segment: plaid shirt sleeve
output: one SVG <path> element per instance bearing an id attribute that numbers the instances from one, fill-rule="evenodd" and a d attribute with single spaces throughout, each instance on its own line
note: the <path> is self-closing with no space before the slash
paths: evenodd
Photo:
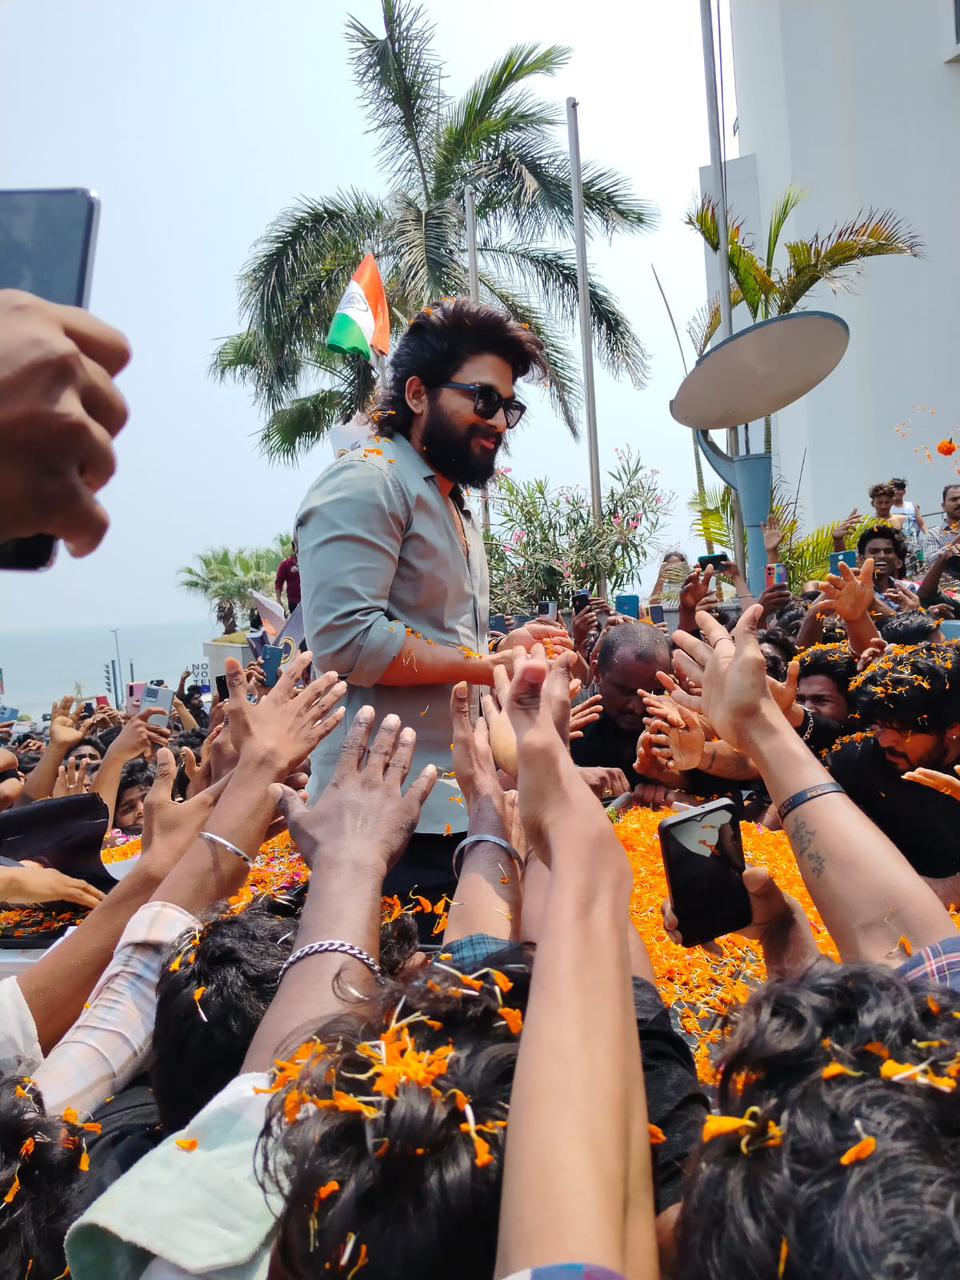
<path id="1" fill-rule="evenodd" d="M 910 983 L 920 985 L 939 985 L 960 992 L 960 932 L 949 938 L 918 951 L 905 963 L 898 970 L 900 976 Z"/>
<path id="2" fill-rule="evenodd" d="M 142 1067 L 150 1047 L 156 1007 L 156 988 L 166 947 L 185 930 L 200 927 L 194 916 L 176 905 L 160 902 L 147 902 L 131 917 L 118 943 L 112 959 L 92 993 L 83 1013 L 34 1073 L 33 1078 L 41 1090 L 47 1111 L 55 1114 L 70 1105 L 84 1115 L 125 1086 Z"/>

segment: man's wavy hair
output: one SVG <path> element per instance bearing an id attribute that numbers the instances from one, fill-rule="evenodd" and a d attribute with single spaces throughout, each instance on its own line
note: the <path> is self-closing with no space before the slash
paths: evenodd
<path id="1" fill-rule="evenodd" d="M 739 1132 L 705 1142 L 689 1168 L 677 1234 L 680 1280 L 771 1280 L 775 1276 L 851 1280 L 940 1280 L 957 1272 L 960 1229 L 960 1090 L 948 1088 L 960 1056 L 960 997 L 948 989 L 911 986 L 890 969 L 878 966 L 839 966 L 818 960 L 802 979 L 770 982 L 737 1011 L 733 1033 L 723 1055 L 719 1107 L 722 1114 L 741 1116 L 755 1106 L 757 1143 L 744 1155 Z M 931 1071 L 946 1087 L 882 1077 L 884 1065 L 932 1062 Z M 844 1165 L 840 1160 L 866 1136 L 877 1141 L 873 1155 Z M 769 1134 L 768 1120 L 784 1130 L 779 1145 L 759 1146 L 759 1135 Z M 836 1062 L 853 1074 L 836 1072 Z"/>
<path id="2" fill-rule="evenodd" d="M 405 397 L 406 382 L 413 376 L 419 377 L 429 389 L 452 379 L 466 361 L 476 355 L 496 355 L 511 367 L 515 381 L 532 375 L 542 379 L 548 375 L 548 363 L 542 341 L 529 327 L 519 323 L 502 311 L 457 297 L 436 303 L 417 314 L 398 342 L 389 364 L 389 380 L 370 414 L 380 435 L 409 437 L 414 417 Z"/>
<path id="3" fill-rule="evenodd" d="M 800 666 L 799 679 L 817 676 L 822 676 L 831 680 L 845 698 L 849 696 L 850 683 L 857 677 L 857 660 L 847 643 L 839 644 L 830 643 L 810 646 L 797 655 Z"/>
<path id="4" fill-rule="evenodd" d="M 884 653 L 851 682 L 850 691 L 861 721 L 865 724 L 876 724 L 927 733 L 940 733 L 960 721 L 960 642 L 949 640 L 941 644 L 926 643 L 912 646 L 895 646 Z"/>

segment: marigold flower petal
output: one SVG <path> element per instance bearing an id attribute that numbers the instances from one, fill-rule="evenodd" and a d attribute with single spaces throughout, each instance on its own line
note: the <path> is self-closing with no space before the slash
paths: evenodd
<path id="1" fill-rule="evenodd" d="M 666 1135 L 660 1127 L 652 1123 L 648 1123 L 648 1128 L 649 1140 L 651 1145 L 660 1145 L 666 1142 Z"/>
<path id="2" fill-rule="evenodd" d="M 874 1154 L 877 1148 L 877 1140 L 871 1136 L 867 1136 L 846 1151 L 840 1158 L 839 1163 L 843 1166 L 848 1166 L 865 1160 Z"/>
<path id="3" fill-rule="evenodd" d="M 830 1080 L 841 1076 L 850 1077 L 862 1077 L 865 1073 L 848 1068 L 845 1064 L 835 1061 L 827 1065 L 822 1072 L 822 1076 L 824 1080 Z"/>
<path id="4" fill-rule="evenodd" d="M 185 1139 L 179 1139 L 175 1140 L 175 1146 L 187 1152 L 194 1152 L 198 1147 L 198 1140 L 194 1138 L 187 1138 Z"/>

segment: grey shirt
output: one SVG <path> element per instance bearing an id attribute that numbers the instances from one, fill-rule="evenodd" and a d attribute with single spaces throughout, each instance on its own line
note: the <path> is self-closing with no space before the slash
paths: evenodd
<path id="1" fill-rule="evenodd" d="M 465 557 L 457 528 L 433 471 L 404 437 L 376 439 L 370 446 L 342 456 L 316 479 L 297 516 L 305 633 L 316 671 L 337 670 L 348 683 L 344 724 L 318 747 L 312 758 L 311 795 L 316 795 L 330 780 L 346 730 L 361 705 L 374 705 L 378 721 L 391 712 L 418 733 L 411 779 L 430 761 L 442 774 L 452 771 L 450 685 L 383 686 L 376 682 L 402 649 L 408 629 L 437 644 L 457 646 L 479 654 L 487 651 L 489 581 L 481 532 L 469 507 L 461 507 L 469 554 Z M 441 779 L 425 805 L 418 830 L 424 832 L 465 831 L 468 820 L 459 787 Z"/>

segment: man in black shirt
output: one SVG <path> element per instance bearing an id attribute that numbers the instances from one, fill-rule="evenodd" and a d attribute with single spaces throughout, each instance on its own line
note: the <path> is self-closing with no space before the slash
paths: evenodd
<path id="1" fill-rule="evenodd" d="M 851 687 L 859 720 L 870 733 L 842 739 L 826 759 L 827 767 L 859 807 L 884 831 L 921 875 L 934 880 L 945 880 L 960 872 L 960 808 L 954 799 L 904 779 L 904 775 L 921 766 L 948 773 L 960 759 L 960 644 L 952 642 L 893 648 L 873 663 Z"/>
<path id="2" fill-rule="evenodd" d="M 646 780 L 678 785 L 676 775 L 665 774 L 651 761 L 653 772 L 642 777 L 635 769 L 638 738 L 644 730 L 645 708 L 641 692 L 662 692 L 656 673 L 671 671 L 671 655 L 669 639 L 655 627 L 646 623 L 624 623 L 607 629 L 596 646 L 591 661 L 591 669 L 602 699 L 603 711 L 600 719 L 586 729 L 582 738 L 571 743 L 572 758 L 579 767 L 621 769 L 631 788 Z"/>

